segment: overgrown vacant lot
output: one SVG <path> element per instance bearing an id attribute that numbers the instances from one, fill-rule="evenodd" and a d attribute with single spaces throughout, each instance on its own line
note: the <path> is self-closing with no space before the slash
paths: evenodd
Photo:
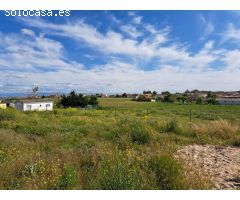
<path id="1" fill-rule="evenodd" d="M 67 109 L 56 109 L 52 112 L 20 112 L 10 109 L 0 112 L 0 189 L 7 189 L 203 189 L 214 188 L 210 180 L 202 173 L 186 165 L 174 156 L 176 151 L 188 145 L 196 144 L 200 145 L 205 144 L 227 146 L 240 146 L 240 106 L 179 105 L 175 104 L 149 103 L 135 102 L 128 99 L 107 99 L 100 99 L 100 106 L 98 110 Z"/>

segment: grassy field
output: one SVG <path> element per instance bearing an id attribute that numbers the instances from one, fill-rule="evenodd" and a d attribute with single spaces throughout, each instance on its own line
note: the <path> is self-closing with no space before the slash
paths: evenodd
<path id="1" fill-rule="evenodd" d="M 192 105 L 185 105 L 142 102 L 135 102 L 128 99 L 107 98 L 99 99 L 100 103 L 99 109 L 95 110 L 69 109 L 56 109 L 52 112 L 20 112 L 13 109 L 0 110 L 0 189 L 206 189 L 212 187 L 208 179 L 193 169 L 187 169 L 181 162 L 174 159 L 174 152 L 186 144 L 208 144 L 240 146 L 240 106 Z"/>

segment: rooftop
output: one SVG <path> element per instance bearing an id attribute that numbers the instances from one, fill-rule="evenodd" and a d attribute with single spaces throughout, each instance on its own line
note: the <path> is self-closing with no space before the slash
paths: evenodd
<path id="1" fill-rule="evenodd" d="M 32 103 L 39 102 L 37 103 L 44 102 L 53 102 L 53 100 L 51 99 L 18 99 L 20 100 L 16 100 L 24 103 Z"/>

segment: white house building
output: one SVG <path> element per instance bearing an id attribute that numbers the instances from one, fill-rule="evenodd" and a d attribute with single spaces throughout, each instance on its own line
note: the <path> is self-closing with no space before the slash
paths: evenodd
<path id="1" fill-rule="evenodd" d="M 31 99 L 26 100 L 19 100 L 15 101 L 14 106 L 17 110 L 24 111 L 52 111 L 53 109 L 53 101 L 48 99 Z"/>
<path id="2" fill-rule="evenodd" d="M 240 97 L 233 97 L 235 98 L 231 97 L 233 98 L 217 98 L 216 100 L 219 105 L 240 105 Z"/>

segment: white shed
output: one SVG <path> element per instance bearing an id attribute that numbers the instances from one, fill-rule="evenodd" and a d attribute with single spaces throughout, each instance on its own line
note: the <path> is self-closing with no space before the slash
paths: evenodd
<path id="1" fill-rule="evenodd" d="M 216 100 L 219 105 L 240 105 L 240 98 L 217 98 Z"/>
<path id="2" fill-rule="evenodd" d="M 53 101 L 48 99 L 29 99 L 27 100 L 18 100 L 14 103 L 17 110 L 24 111 L 52 111 L 53 109 Z"/>

